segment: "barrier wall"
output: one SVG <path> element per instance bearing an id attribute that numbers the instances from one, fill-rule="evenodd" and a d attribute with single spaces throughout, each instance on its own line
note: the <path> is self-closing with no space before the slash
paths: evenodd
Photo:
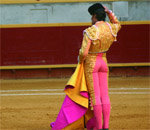
<path id="1" fill-rule="evenodd" d="M 77 62 L 78 51 L 81 45 L 82 39 L 82 31 L 88 26 L 62 26 L 58 27 L 28 27 L 22 28 L 24 27 L 14 28 L 2 28 L 1 33 L 2 31 L 2 43 L 1 47 L 2 51 L 2 59 L 1 66 L 18 65 L 36 65 L 59 64 L 76 64 Z M 109 63 L 134 63 L 149 62 L 149 24 L 140 24 L 138 25 L 122 25 L 122 29 L 120 31 L 116 42 L 114 42 L 107 54 L 108 59 Z"/>

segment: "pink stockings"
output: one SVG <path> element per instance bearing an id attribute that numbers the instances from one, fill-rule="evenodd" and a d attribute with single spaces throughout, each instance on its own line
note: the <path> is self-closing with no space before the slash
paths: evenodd
<path id="1" fill-rule="evenodd" d="M 109 97 L 108 92 L 108 70 L 107 63 L 105 57 L 102 57 L 102 54 L 99 54 L 97 57 L 95 66 L 94 67 L 93 74 L 92 72 L 93 78 L 94 90 L 95 96 L 94 101 L 95 99 L 95 104 L 93 104 L 94 114 L 94 118 L 91 120 L 95 120 L 95 125 L 94 130 L 101 129 L 108 129 L 109 127 L 110 110 L 112 108 L 110 108 L 111 106 Z M 102 114 L 103 116 L 103 126 L 102 123 Z"/>
<path id="2" fill-rule="evenodd" d="M 111 106 L 110 104 L 104 104 L 102 105 L 103 119 L 103 129 L 109 128 L 109 120 L 110 116 Z"/>
<path id="3" fill-rule="evenodd" d="M 94 108 L 95 124 L 94 130 L 101 129 L 108 129 L 109 128 L 109 124 L 110 110 L 110 104 L 105 104 L 101 105 L 95 105 Z M 103 114 L 103 127 L 102 124 L 102 112 Z"/>

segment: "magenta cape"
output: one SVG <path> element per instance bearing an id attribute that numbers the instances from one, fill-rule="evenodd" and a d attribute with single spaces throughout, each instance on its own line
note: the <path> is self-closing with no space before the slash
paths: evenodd
<path id="1" fill-rule="evenodd" d="M 80 106 L 74 102 L 67 96 L 66 96 L 63 103 L 59 113 L 57 117 L 56 121 L 51 123 L 52 129 L 53 130 L 61 130 L 70 124 L 81 118 L 86 112 L 87 110 L 87 108 Z"/>

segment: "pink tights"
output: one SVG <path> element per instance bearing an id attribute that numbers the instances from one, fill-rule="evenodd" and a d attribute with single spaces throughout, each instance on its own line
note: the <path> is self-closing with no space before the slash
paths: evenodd
<path id="1" fill-rule="evenodd" d="M 101 129 L 108 129 L 109 127 L 110 110 L 111 106 L 109 97 L 108 92 L 108 69 L 107 64 L 102 57 L 102 56 L 101 52 L 97 57 L 95 66 L 93 72 L 93 81 L 94 85 L 95 101 L 95 105 L 93 107 L 94 111 L 94 115 L 95 123 L 96 123 L 94 129 L 94 130 Z M 102 123 L 102 114 L 103 116 L 103 126 Z"/>

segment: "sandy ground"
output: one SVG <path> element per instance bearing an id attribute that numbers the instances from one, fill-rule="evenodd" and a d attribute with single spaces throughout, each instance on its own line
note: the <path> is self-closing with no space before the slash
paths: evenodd
<path id="1" fill-rule="evenodd" d="M 62 104 L 63 100 L 65 96 L 63 90 L 64 87 L 68 79 L 25 79 L 23 80 L 1 80 L 0 106 L 1 118 L 0 122 L 0 126 L 1 130 L 48 130 L 52 129 L 49 126 L 50 122 L 55 121 L 56 118 Z M 109 94 L 111 102 L 111 107 L 110 126 L 110 130 L 146 130 L 150 129 L 150 86 L 149 88 L 150 82 L 150 77 L 112 77 L 109 81 Z"/>

